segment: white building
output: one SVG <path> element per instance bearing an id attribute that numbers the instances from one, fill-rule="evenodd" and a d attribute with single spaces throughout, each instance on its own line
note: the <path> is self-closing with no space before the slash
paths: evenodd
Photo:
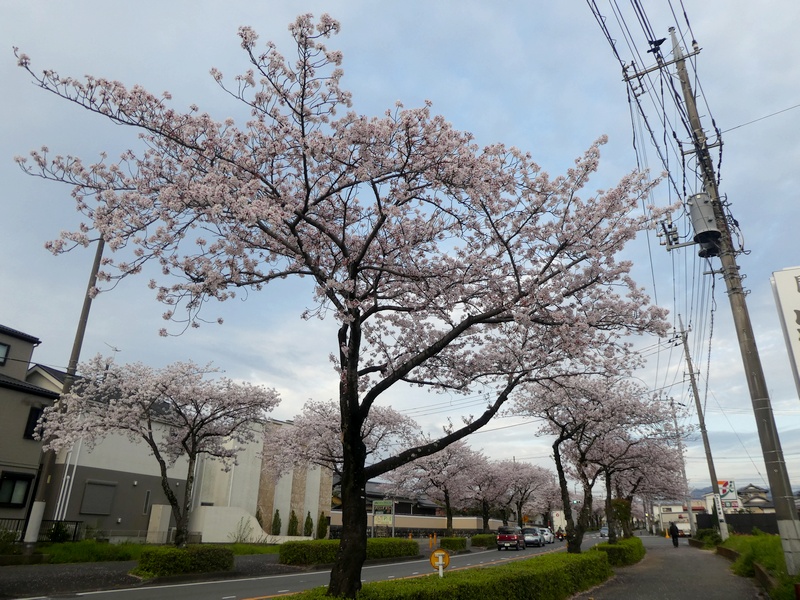
<path id="1" fill-rule="evenodd" d="M 98 441 L 92 449 L 80 442 L 58 455 L 45 510 L 45 520 L 79 521 L 86 535 L 117 541 L 130 540 L 164 543 L 169 540 L 174 526 L 170 507 L 163 490 L 158 463 L 144 442 L 131 442 L 126 436 L 114 434 Z M 308 513 L 316 526 L 320 513 L 330 514 L 332 482 L 331 474 L 314 467 L 278 477 L 262 450 L 262 435 L 257 440 L 240 449 L 236 465 L 227 471 L 213 458 L 201 454 L 196 464 L 189 525 L 190 540 L 214 543 L 267 540 L 274 512 L 279 509 L 282 522 L 281 534 L 286 535 L 290 513 L 293 509 L 302 525 Z M 61 390 L 64 372 L 36 365 L 29 371 L 27 381 L 44 389 Z M 182 457 L 168 471 L 169 484 L 181 501 L 186 481 L 188 462 Z M 266 428 L 294 425 L 270 420 Z"/>

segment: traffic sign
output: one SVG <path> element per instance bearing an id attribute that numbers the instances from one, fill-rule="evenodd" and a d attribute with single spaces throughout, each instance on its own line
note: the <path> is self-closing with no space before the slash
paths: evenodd
<path id="1" fill-rule="evenodd" d="M 443 578 L 443 569 L 448 567 L 450 560 L 449 553 L 445 550 L 441 549 L 437 549 L 431 554 L 430 561 L 431 564 L 434 569 L 439 571 L 439 576 Z"/>

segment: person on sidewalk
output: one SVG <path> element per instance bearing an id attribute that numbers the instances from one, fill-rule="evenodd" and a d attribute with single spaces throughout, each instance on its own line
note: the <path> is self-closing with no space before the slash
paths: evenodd
<path id="1" fill-rule="evenodd" d="M 679 542 L 678 540 L 679 536 L 679 530 L 675 523 L 676 522 L 670 522 L 669 533 L 672 539 L 674 547 L 678 548 Z"/>

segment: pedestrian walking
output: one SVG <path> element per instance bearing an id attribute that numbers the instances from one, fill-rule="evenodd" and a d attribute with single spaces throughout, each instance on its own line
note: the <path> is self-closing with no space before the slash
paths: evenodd
<path id="1" fill-rule="evenodd" d="M 678 548 L 679 542 L 678 540 L 679 536 L 679 530 L 675 522 L 670 522 L 669 533 L 672 539 L 674 547 Z"/>

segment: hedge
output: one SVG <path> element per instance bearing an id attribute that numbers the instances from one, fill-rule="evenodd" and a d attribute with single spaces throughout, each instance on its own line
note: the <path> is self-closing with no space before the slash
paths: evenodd
<path id="1" fill-rule="evenodd" d="M 448 538 L 444 537 L 440 539 L 440 548 L 447 550 L 456 552 L 466 550 L 467 545 L 466 542 L 466 538 L 460 537 L 454 537 Z"/>
<path id="2" fill-rule="evenodd" d="M 430 576 L 365 584 L 358 594 L 358 600 L 437 600 L 457 598 L 461 600 L 482 600 L 499 597 L 523 600 L 564 600 L 580 592 L 600 584 L 609 578 L 612 573 L 606 554 L 601 552 L 588 552 L 580 554 L 561 553 L 542 555 L 530 559 L 516 561 L 505 565 L 486 568 L 476 568 L 446 573 L 442 579 L 434 574 Z M 321 587 L 292 596 L 297 600 L 325 599 L 326 588 Z"/>
<path id="3" fill-rule="evenodd" d="M 309 541 L 290 541 L 280 545 L 279 560 L 280 564 L 293 565 L 330 564 L 335 562 L 338 549 L 340 544 L 340 540 L 313 540 Z M 367 559 L 381 559 L 418 556 L 420 552 L 418 542 L 414 540 L 395 538 L 368 538 L 367 543 Z"/>
<path id="4" fill-rule="evenodd" d="M 593 548 L 594 550 L 606 553 L 608 557 L 609 564 L 615 567 L 631 565 L 637 563 L 644 557 L 646 552 L 642 540 L 637 537 L 631 537 L 618 540 L 615 544 L 607 543 L 596 544 Z"/>
<path id="5" fill-rule="evenodd" d="M 166 547 L 145 548 L 142 552 L 137 569 L 138 573 L 144 573 L 155 576 L 165 576 L 189 573 L 203 573 L 229 571 L 234 568 L 234 555 L 231 549 L 205 545 L 197 545 L 184 548 Z"/>
<path id="6" fill-rule="evenodd" d="M 496 545 L 496 534 L 477 534 L 471 537 L 471 545 L 474 547 L 488 547 Z"/>

